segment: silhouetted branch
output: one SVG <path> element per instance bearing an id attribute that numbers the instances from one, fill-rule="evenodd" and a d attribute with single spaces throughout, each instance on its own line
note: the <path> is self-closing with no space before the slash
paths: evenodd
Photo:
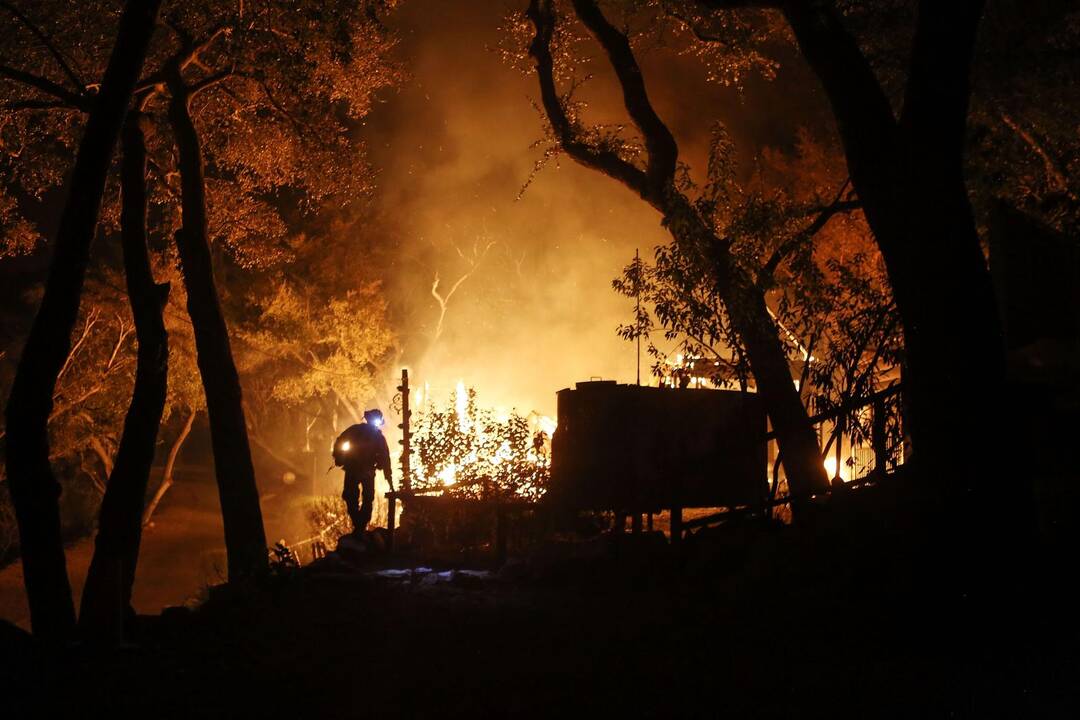
<path id="1" fill-rule="evenodd" d="M 851 182 L 849 178 L 839 190 L 834 201 L 821 210 L 811 224 L 776 248 L 757 276 L 759 284 L 771 278 L 779 264 L 789 255 L 814 238 L 837 213 L 848 212 L 861 208 L 861 204 L 857 201 L 846 201 L 840 200 Z"/>
<path id="2" fill-rule="evenodd" d="M 616 74 L 623 93 L 624 104 L 633 122 L 644 137 L 648 156 L 647 175 L 652 192 L 661 192 L 665 185 L 673 181 L 678 157 L 677 144 L 671 132 L 655 111 L 648 96 L 641 70 L 632 51 L 628 37 L 607 20 L 594 0 L 573 0 L 573 5 L 578 16 L 603 47 Z"/>
<path id="3" fill-rule="evenodd" d="M 534 38 L 530 45 L 529 54 L 535 60 L 541 91 L 541 99 L 553 133 L 563 151 L 582 164 L 604 173 L 643 195 L 647 193 L 648 183 L 646 174 L 611 150 L 597 148 L 582 139 L 579 131 L 567 115 L 555 85 L 553 60 L 550 47 L 555 28 L 555 17 L 551 0 L 531 0 L 527 13 L 536 31 Z"/>
<path id="4" fill-rule="evenodd" d="M 13 15 L 38 38 L 58 64 L 64 73 L 80 91 L 85 90 L 86 84 L 69 64 L 64 56 L 45 33 L 22 12 L 5 0 L 0 0 L 0 6 L 6 9 Z"/>
<path id="5" fill-rule="evenodd" d="M 70 105 L 84 111 L 89 111 L 90 103 L 88 98 L 70 91 L 58 84 L 48 79 L 4 64 L 0 64 L 0 75 L 32 87 L 65 102 Z"/>

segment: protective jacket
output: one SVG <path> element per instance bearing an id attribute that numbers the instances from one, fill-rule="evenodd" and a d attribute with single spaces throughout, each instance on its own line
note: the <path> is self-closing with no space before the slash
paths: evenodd
<path id="1" fill-rule="evenodd" d="M 373 425 L 364 423 L 350 426 L 340 434 L 334 444 L 333 457 L 336 465 L 344 467 L 347 473 L 354 472 L 361 476 L 374 476 L 376 470 L 390 470 L 390 456 L 387 442 L 381 431 Z"/>

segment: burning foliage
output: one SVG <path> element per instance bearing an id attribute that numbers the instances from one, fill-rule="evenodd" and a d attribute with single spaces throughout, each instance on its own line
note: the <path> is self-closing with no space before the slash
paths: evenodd
<path id="1" fill-rule="evenodd" d="M 413 438 L 413 451 L 417 460 L 413 463 L 412 487 L 419 492 L 439 490 L 453 497 L 476 499 L 495 497 L 538 500 L 546 491 L 550 470 L 550 442 L 555 423 L 548 418 L 534 414 L 526 417 L 512 411 L 504 416 L 493 409 L 478 407 L 476 391 L 460 381 L 445 405 L 439 406 L 429 400 L 418 413 Z"/>

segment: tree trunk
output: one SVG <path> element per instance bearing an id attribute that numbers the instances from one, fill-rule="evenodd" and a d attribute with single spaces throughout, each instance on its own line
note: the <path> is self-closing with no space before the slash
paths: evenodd
<path id="1" fill-rule="evenodd" d="M 182 80 L 178 66 L 170 69 L 169 89 L 172 94 L 168 114 L 175 135 L 181 179 L 182 209 L 182 226 L 176 235 L 182 274 L 188 296 L 188 311 L 193 324 L 198 364 L 206 397 L 217 481 L 224 524 L 229 580 L 261 573 L 268 565 L 265 535 L 243 408 L 241 388 L 214 279 L 208 233 L 203 162 L 200 141 L 190 111 L 190 95 Z"/>
<path id="2" fill-rule="evenodd" d="M 147 247 L 146 136 L 149 123 L 141 113 L 132 110 L 125 125 L 122 142 L 121 186 L 122 190 L 121 237 L 128 293 L 133 313 L 138 349 L 134 388 L 115 462 L 102 503 L 94 552 L 83 593 L 79 623 L 84 635 L 97 643 L 115 646 L 123 639 L 123 618 L 133 616 L 131 597 L 141 537 L 143 507 L 159 429 L 167 394 L 168 366 L 168 341 L 163 315 L 170 285 L 155 283 Z"/>
<path id="3" fill-rule="evenodd" d="M 732 293 L 733 297 L 725 300 L 732 323 L 744 345 L 752 374 L 775 433 L 796 517 L 810 495 L 829 491 L 829 483 L 816 433 L 792 375 L 787 353 L 780 339 L 779 329 L 769 313 L 762 292 L 753 287 L 743 287 Z"/>
<path id="4" fill-rule="evenodd" d="M 52 396 L 56 380 L 70 352 L 70 335 L 75 324 L 92 241 L 96 229 L 107 173 L 133 90 L 141 72 L 161 0 L 129 0 L 120 19 L 116 42 L 78 150 L 59 227 L 44 296 L 22 354 L 6 409 L 8 479 L 20 532 L 21 554 L 34 634 L 48 641 L 64 641 L 75 628 L 75 614 L 61 538 L 58 497 L 61 491 L 49 464 L 47 424 L 52 408 Z"/>
<path id="5" fill-rule="evenodd" d="M 796 517 L 808 495 L 828 491 L 829 485 L 816 435 L 791 373 L 786 351 L 780 339 L 780 330 L 770 314 L 763 294 L 732 257 L 727 243 L 715 237 L 704 225 L 694 209 L 684 197 L 671 190 L 663 208 L 666 226 L 677 242 L 683 243 L 710 263 L 718 294 L 722 299 L 736 334 L 743 343 L 758 392 L 773 427 L 791 494 L 797 498 L 794 508 Z"/>
<path id="6" fill-rule="evenodd" d="M 197 413 L 193 410 L 189 414 L 185 423 L 170 448 L 163 471 L 162 480 L 154 495 L 147 505 L 143 514 L 142 523 L 144 527 L 149 524 L 155 510 L 165 494 L 174 482 L 174 470 L 177 457 L 192 428 Z"/>
<path id="7" fill-rule="evenodd" d="M 994 405 L 1005 380 L 1002 334 L 991 283 L 967 197 L 962 165 L 968 101 L 970 64 L 982 1 L 959 0 L 947 3 L 921 2 L 903 115 L 899 123 L 868 62 L 832 10 L 805 2 L 787 2 L 783 8 L 805 58 L 820 80 L 834 112 L 852 180 L 883 257 L 903 325 L 906 357 L 905 390 L 914 460 L 939 478 L 956 498 L 977 485 L 987 486 L 996 477 L 1000 409 Z"/>
<path id="8" fill-rule="evenodd" d="M 734 330 L 745 345 L 757 386 L 768 414 L 773 423 L 792 494 L 803 496 L 828 489 L 828 482 L 812 426 L 794 383 L 777 326 L 770 315 L 762 293 L 731 255 L 728 243 L 717 237 L 686 196 L 676 190 L 675 173 L 678 161 L 678 148 L 675 139 L 652 106 L 628 38 L 607 20 L 594 0 L 574 0 L 575 13 L 604 48 L 622 88 L 624 104 L 636 127 L 646 138 L 647 169 L 643 171 L 608 149 L 598 149 L 583 140 L 565 110 L 555 84 L 554 62 L 550 48 L 556 20 L 552 3 L 533 0 L 527 14 L 537 30 L 529 52 L 535 60 L 544 109 L 562 149 L 579 163 L 603 173 L 634 190 L 663 216 L 663 224 L 675 240 L 711 269 L 716 290 L 731 317 Z"/>

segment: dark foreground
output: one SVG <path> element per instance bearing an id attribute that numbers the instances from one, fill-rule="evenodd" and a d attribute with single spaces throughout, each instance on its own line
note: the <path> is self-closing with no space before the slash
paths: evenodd
<path id="1" fill-rule="evenodd" d="M 249 587 L 221 587 L 199 609 L 143 618 L 141 644 L 104 656 L 82 651 L 60 660 L 41 654 L 11 626 L 3 627 L 4 718 L 40 715 L 172 717 L 549 716 L 882 717 L 1080 717 L 1076 694 L 1080 658 L 1071 565 L 1050 550 L 1020 572 L 974 594 L 940 532 L 861 514 L 860 526 L 825 521 L 812 533 L 754 525 L 698 536 L 676 557 L 656 538 L 615 546 L 608 540 L 550 545 L 488 579 L 458 575 L 450 582 L 387 579 L 371 575 L 372 567 L 329 558 Z"/>

